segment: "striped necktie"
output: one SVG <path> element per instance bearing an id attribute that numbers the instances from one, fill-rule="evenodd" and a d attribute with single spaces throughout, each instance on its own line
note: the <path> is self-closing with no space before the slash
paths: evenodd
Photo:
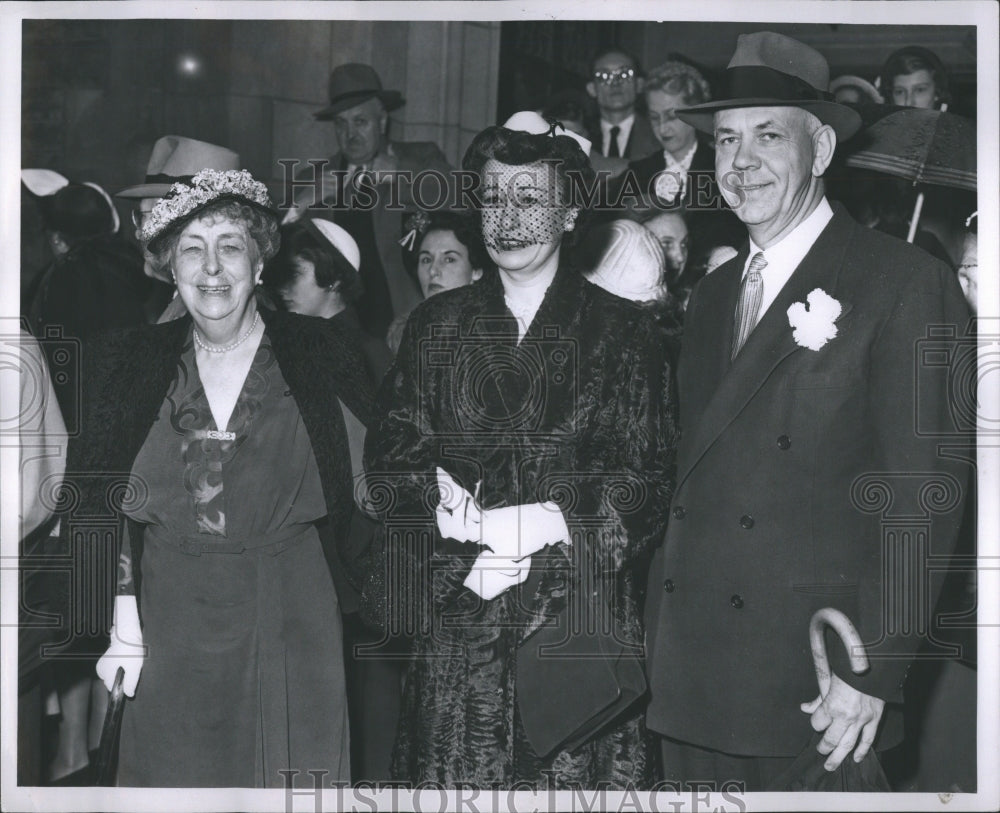
<path id="1" fill-rule="evenodd" d="M 735 359 L 755 326 L 758 318 L 763 296 L 763 280 L 761 272 L 767 265 L 763 252 L 757 252 L 752 258 L 747 272 L 742 280 L 740 294 L 735 316 L 734 337 L 731 359 Z"/>

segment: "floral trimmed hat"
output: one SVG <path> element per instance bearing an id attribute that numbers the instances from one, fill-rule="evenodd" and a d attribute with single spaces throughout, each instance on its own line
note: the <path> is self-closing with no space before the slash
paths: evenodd
<path id="1" fill-rule="evenodd" d="M 255 181 L 247 170 L 233 170 L 221 171 L 204 168 L 191 179 L 190 184 L 181 182 L 174 183 L 167 194 L 157 203 L 144 220 L 139 236 L 144 246 L 155 252 L 168 234 L 175 233 L 207 207 L 220 201 L 231 200 L 250 205 L 277 220 L 279 216 L 270 199 L 265 184 Z"/>

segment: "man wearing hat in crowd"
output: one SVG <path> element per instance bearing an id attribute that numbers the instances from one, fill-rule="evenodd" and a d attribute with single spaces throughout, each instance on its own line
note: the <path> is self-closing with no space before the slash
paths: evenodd
<path id="1" fill-rule="evenodd" d="M 860 226 L 825 197 L 823 176 L 838 144 L 859 130 L 858 113 L 831 100 L 826 59 L 810 47 L 780 34 L 762 32 L 740 36 L 720 100 L 679 111 L 679 117 L 716 138 L 716 173 L 728 202 L 748 228 L 749 238 L 736 257 L 699 281 L 687 309 L 678 376 L 683 433 L 668 532 L 650 570 L 647 605 L 647 654 L 651 695 L 646 724 L 663 737 L 665 779 L 741 783 L 746 791 L 788 788 L 783 774 L 799 753 L 811 754 L 828 770 L 900 742 L 902 684 L 934 602 L 920 604 L 926 573 L 916 538 L 925 534 L 923 556 L 947 556 L 955 544 L 970 467 L 937 452 L 942 438 L 953 437 L 946 382 L 917 354 L 930 329 L 944 325 L 964 336 L 968 312 L 955 276 L 944 264 L 908 244 Z M 825 606 L 840 610 L 858 631 L 871 668 L 854 675 L 840 640 L 830 635 L 831 681 L 820 697 L 809 644 L 810 619 Z M 899 601 L 921 615 L 903 617 L 884 610 Z M 942 499 L 926 500 L 928 488 Z M 903 561 L 912 571 L 889 566 Z"/>
<path id="2" fill-rule="evenodd" d="M 416 207 L 411 180 L 425 170 L 437 170 L 445 183 L 451 169 L 439 147 L 430 142 L 397 142 L 388 140 L 388 114 L 406 103 L 398 91 L 384 89 L 376 72 L 369 65 L 350 63 L 334 68 L 329 80 L 329 105 L 315 114 L 316 120 L 333 122 L 340 148 L 323 166 L 299 171 L 290 189 L 292 206 L 285 221 L 298 219 L 308 207 L 310 216 L 333 220 L 351 234 L 361 250 L 361 279 L 364 290 L 356 305 L 364 330 L 382 339 L 395 315 L 410 311 L 421 299 L 418 282 L 404 269 L 402 247 L 404 215 Z M 448 202 L 448 189 L 428 180 L 420 189 L 421 202 L 431 205 Z"/>
<path id="3" fill-rule="evenodd" d="M 240 159 L 237 153 L 227 148 L 202 141 L 177 135 L 165 135 L 155 142 L 147 166 L 147 172 L 143 183 L 120 190 L 115 197 L 136 201 L 137 207 L 133 212 L 132 219 L 137 235 L 145 218 L 159 200 L 169 192 L 174 183 L 189 183 L 194 176 L 203 169 L 223 171 L 240 169 Z M 168 272 L 154 266 L 148 253 L 144 252 L 145 261 L 144 270 L 147 276 L 162 283 L 146 307 L 152 320 L 165 321 L 181 316 L 185 312 L 182 303 L 176 298 L 168 306 L 169 292 L 174 288 Z"/>

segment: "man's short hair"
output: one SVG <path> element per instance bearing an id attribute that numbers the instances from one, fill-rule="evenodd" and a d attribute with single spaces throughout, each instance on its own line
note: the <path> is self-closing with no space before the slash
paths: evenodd
<path id="1" fill-rule="evenodd" d="M 588 79 L 592 78 L 596 70 L 596 66 L 598 61 L 611 54 L 619 54 L 631 61 L 636 76 L 642 76 L 642 70 L 639 61 L 632 52 L 626 49 L 617 47 L 611 47 L 600 50 L 591 60 L 589 67 Z"/>
<path id="2" fill-rule="evenodd" d="M 711 93 L 709 84 L 698 70 L 691 65 L 678 61 L 668 61 L 651 70 L 645 80 L 643 92 L 657 91 L 680 96 L 688 106 L 703 104 L 711 100 Z"/>

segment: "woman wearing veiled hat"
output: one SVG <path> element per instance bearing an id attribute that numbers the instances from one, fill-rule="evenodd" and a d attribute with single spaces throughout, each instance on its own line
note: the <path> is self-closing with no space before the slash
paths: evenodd
<path id="1" fill-rule="evenodd" d="M 670 494 L 675 433 L 669 364 L 650 313 L 589 283 L 568 263 L 564 250 L 582 214 L 573 192 L 594 175 L 580 137 L 558 134 L 535 114 L 519 114 L 502 127 L 489 127 L 476 137 L 465 156 L 463 167 L 480 175 L 481 223 L 488 254 L 498 267 L 470 285 L 436 294 L 417 307 L 408 320 L 397 357 L 380 390 L 379 423 L 365 445 L 369 494 L 386 525 L 388 561 L 387 621 L 394 632 L 409 632 L 415 640 L 392 767 L 395 778 L 457 786 L 543 788 L 649 786 L 655 762 L 641 719 L 641 572 L 663 527 Z"/>
<path id="2" fill-rule="evenodd" d="M 68 533 L 87 532 L 86 517 L 114 512 L 122 532 L 101 554 L 119 562 L 110 647 L 97 667 L 108 686 L 122 667 L 127 704 L 122 727 L 118 783 L 127 786 L 285 787 L 288 769 L 311 787 L 307 770 L 325 770 L 324 782 L 349 780 L 348 734 L 338 601 L 316 527 L 325 523 L 341 534 L 354 506 L 348 439 L 338 400 L 365 423 L 370 412 L 370 389 L 360 354 L 317 321 L 258 307 L 254 293 L 265 261 L 278 249 L 278 220 L 264 187 L 245 172 L 205 170 L 158 202 L 140 229 L 144 246 L 173 277 L 189 314 L 175 321 L 111 334 L 90 352 L 82 434 L 70 450 L 68 469 L 77 509 L 63 521 Z"/>

